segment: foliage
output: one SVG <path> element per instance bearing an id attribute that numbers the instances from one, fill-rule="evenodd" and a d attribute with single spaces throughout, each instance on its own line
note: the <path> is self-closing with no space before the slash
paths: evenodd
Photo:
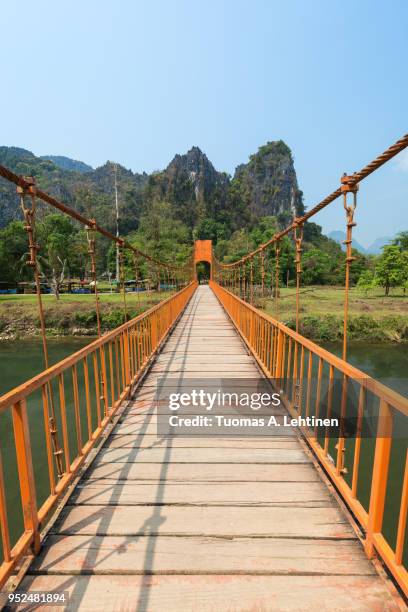
<path id="1" fill-rule="evenodd" d="M 398 245 L 388 245 L 383 248 L 383 254 L 378 257 L 375 266 L 375 280 L 377 284 L 385 289 L 385 295 L 389 296 L 390 288 L 400 286 L 405 286 L 408 279 L 408 251 L 402 251 Z"/>
<path id="2" fill-rule="evenodd" d="M 21 221 L 12 221 L 4 229 L 0 230 L 0 265 L 1 275 L 0 280 L 4 282 L 14 284 L 19 280 L 23 280 L 27 278 L 29 273 L 26 268 L 23 272 L 21 262 L 27 251 L 27 234 Z"/>
<path id="3" fill-rule="evenodd" d="M 371 288 L 372 290 L 375 285 L 374 278 L 375 278 L 373 272 L 370 270 L 364 270 L 360 275 L 360 276 L 357 283 L 357 287 L 363 289 L 365 292 L 366 297 L 368 293 Z"/>
<path id="4" fill-rule="evenodd" d="M 17 173 L 34 177 L 39 186 L 115 233 L 114 182 L 116 173 L 120 212 L 119 229 L 135 246 L 164 262 L 181 265 L 189 258 L 193 239 L 212 239 L 218 260 L 232 263 L 268 240 L 304 211 L 302 193 L 298 188 L 291 151 L 283 141 L 274 141 L 260 147 L 247 163 L 238 167 L 233 178 L 222 172 L 218 172 L 201 150 L 194 146 L 186 155 L 177 155 L 164 171 L 151 174 L 138 174 L 110 162 L 93 171 L 71 160 L 59 160 L 59 165 L 22 149 L 11 147 L 0 147 L 0 161 Z M 58 213 L 49 214 L 49 210 L 39 202 L 37 207 L 36 240 L 40 246 L 38 259 L 42 274 L 58 296 L 62 280 L 72 278 L 87 279 L 91 271 L 85 230 L 78 224 Z M 353 250 L 350 280 L 368 293 L 374 284 L 384 287 L 387 296 L 392 286 L 408 287 L 408 231 L 402 231 L 377 259 Z M 0 280 L 11 284 L 32 279 L 32 270 L 23 265 L 27 251 L 27 236 L 22 223 L 15 219 L 19 214 L 14 186 L 2 181 L 0 185 L 0 226 L 8 224 L 0 230 Z M 302 285 L 343 285 L 345 276 L 345 254 L 337 243 L 323 235 L 321 226 L 308 221 L 304 227 L 302 262 Z M 98 278 L 105 278 L 115 273 L 116 247 L 107 238 L 95 235 Z M 280 285 L 293 285 L 295 281 L 295 251 L 292 234 L 281 239 L 280 269 Z M 273 246 L 267 249 L 265 260 L 265 283 L 273 287 L 275 271 L 275 250 Z M 158 283 L 159 279 L 155 265 L 139 261 L 137 274 Z M 128 280 L 135 278 L 135 266 L 131 254 L 125 251 L 125 275 Z M 258 256 L 253 262 L 254 282 L 260 283 L 261 264 Z"/>
<path id="5" fill-rule="evenodd" d="M 406 251 L 408 251 L 408 231 L 401 231 L 395 238 L 392 243 L 394 245 L 398 246 L 401 250 Z"/>
<path id="6" fill-rule="evenodd" d="M 331 262 L 329 254 L 315 247 L 310 247 L 304 254 L 302 262 L 303 271 L 302 278 L 303 285 L 322 284 L 330 284 L 332 279 L 331 274 Z"/>

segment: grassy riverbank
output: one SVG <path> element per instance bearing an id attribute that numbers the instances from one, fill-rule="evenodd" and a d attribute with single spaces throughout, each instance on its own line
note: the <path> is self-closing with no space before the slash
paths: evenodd
<path id="1" fill-rule="evenodd" d="M 381 289 L 372 290 L 366 295 L 364 290 L 352 288 L 350 292 L 350 310 L 349 329 L 350 339 L 355 341 L 397 343 L 408 343 L 408 297 L 400 290 L 395 290 L 386 298 Z M 301 291 L 301 334 L 317 342 L 338 341 L 342 339 L 343 323 L 344 291 L 341 287 L 304 287 Z M 44 295 L 43 299 L 48 335 L 53 336 L 67 335 L 74 336 L 96 335 L 96 316 L 94 295 L 76 295 L 62 294 L 59 301 L 52 295 Z M 39 331 L 39 320 L 35 295 L 0 295 L 0 339 L 24 338 L 37 335 Z M 123 297 L 116 293 L 102 293 L 100 297 L 101 320 L 103 331 L 109 331 L 124 322 Z M 167 297 L 170 293 L 144 292 L 139 294 L 126 293 L 129 317 L 133 317 Z M 295 289 L 290 287 L 281 289 L 279 304 L 279 319 L 293 329 L 295 325 Z M 274 300 L 269 298 L 255 298 L 255 304 L 272 316 L 276 316 Z"/>
<path id="2" fill-rule="evenodd" d="M 408 343 L 408 295 L 404 295 L 402 289 L 394 290 L 388 297 L 384 296 L 384 291 L 380 288 L 372 290 L 366 295 L 366 291 L 353 287 L 350 292 L 349 321 L 349 338 L 356 341 Z M 301 319 L 300 330 L 303 335 L 318 342 L 333 341 L 341 340 L 343 332 L 344 289 L 333 287 L 306 287 L 301 290 L 300 302 Z M 295 288 L 282 288 L 279 303 L 279 318 L 291 328 L 295 328 Z M 276 317 L 275 303 L 273 299 L 260 299 L 256 302 L 272 316 Z"/>
<path id="3" fill-rule="evenodd" d="M 58 300 L 52 295 L 42 295 L 48 336 L 68 335 L 73 336 L 92 336 L 97 334 L 96 320 L 95 299 L 91 294 L 80 295 L 62 294 Z M 0 295 L 0 340 L 30 337 L 39 334 L 39 322 L 36 295 Z M 102 330 L 107 331 L 113 329 L 124 322 L 123 298 L 121 294 L 113 293 L 102 293 L 100 297 L 100 309 Z M 168 292 L 154 292 L 127 293 L 126 297 L 128 317 L 136 316 L 169 296 Z"/>

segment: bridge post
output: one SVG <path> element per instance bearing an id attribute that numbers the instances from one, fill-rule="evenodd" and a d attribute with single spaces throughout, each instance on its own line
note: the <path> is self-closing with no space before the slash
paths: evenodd
<path id="1" fill-rule="evenodd" d="M 278 328 L 277 347 L 276 357 L 275 372 L 275 378 L 279 380 L 282 376 L 283 362 L 283 353 L 284 337 L 284 333 Z"/>
<path id="2" fill-rule="evenodd" d="M 40 535 L 35 487 L 34 474 L 28 422 L 26 400 L 24 399 L 13 405 L 12 410 L 12 414 L 19 481 L 24 523 L 25 530 L 32 533 L 33 537 L 32 547 L 35 555 L 40 551 Z"/>
<path id="3" fill-rule="evenodd" d="M 387 484 L 387 480 L 392 442 L 392 431 L 393 419 L 390 407 L 384 400 L 381 400 L 378 421 L 377 435 L 375 449 L 371 490 L 366 538 L 364 545 L 366 553 L 370 558 L 374 555 L 374 547 L 373 536 L 377 533 L 381 533 L 383 520 Z"/>

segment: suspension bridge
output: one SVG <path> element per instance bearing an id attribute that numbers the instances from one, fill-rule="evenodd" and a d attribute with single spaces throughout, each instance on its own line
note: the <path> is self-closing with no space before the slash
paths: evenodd
<path id="1" fill-rule="evenodd" d="M 406 439 L 393 435 L 404 427 L 408 414 L 408 399 L 352 366 L 347 360 L 348 310 L 352 240 L 358 189 L 363 180 L 408 146 L 408 134 L 359 172 L 341 177 L 340 187 L 270 240 L 235 263 L 218 262 L 214 257 L 211 241 L 196 241 L 190 259 L 181 267 L 160 262 L 39 189 L 31 177 L 20 177 L 0 165 L 0 176 L 16 185 L 23 213 L 38 302 L 44 354 L 44 371 L 0 397 L 0 410 L 15 457 L 20 499 L 10 499 L 10 472 L 0 460 L 0 520 L 2 551 L 0 578 L 4 604 L 7 592 L 32 594 L 18 609 L 42 607 L 41 594 L 64 593 L 66 609 L 149 610 L 297 610 L 302 609 L 403 610 L 408 594 L 406 527 L 408 507 L 408 459 Z M 158 381 L 198 379 L 237 380 L 263 380 L 279 386 L 283 405 L 275 409 L 276 418 L 341 415 L 340 426 L 333 439 L 328 430 L 301 424 L 287 436 L 168 436 L 158 433 L 162 416 L 157 396 Z M 86 226 L 99 338 L 57 364 L 50 365 L 38 267 L 35 219 L 39 199 Z M 307 220 L 338 199 L 343 198 L 347 231 L 345 259 L 344 341 L 341 359 L 300 334 L 303 227 Z M 265 292 L 265 263 L 268 256 L 275 266 L 274 293 L 278 313 L 281 239 L 293 233 L 296 250 L 296 329 L 291 329 L 254 306 L 254 292 Z M 106 334 L 101 333 L 96 276 L 96 232 L 118 244 L 125 324 Z M 132 254 L 137 280 L 141 261 L 147 260 L 159 279 L 172 279 L 173 294 L 132 320 L 127 316 L 123 256 L 126 249 Z M 376 428 L 370 439 L 364 435 L 367 402 L 376 407 Z M 196 270 L 201 261 L 210 268 L 210 285 L 198 285 Z M 393 525 L 385 527 L 384 517 L 393 495 Z M 340 381 L 340 395 L 335 393 L 335 381 Z M 356 425 L 346 432 L 347 419 Z M 22 525 L 14 518 L 20 512 Z M 401 487 L 395 485 L 397 471 Z"/>

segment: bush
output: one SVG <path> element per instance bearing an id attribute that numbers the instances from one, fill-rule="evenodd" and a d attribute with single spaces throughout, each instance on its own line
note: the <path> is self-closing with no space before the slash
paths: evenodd
<path id="1" fill-rule="evenodd" d="M 113 309 L 106 312 L 101 315 L 101 325 L 104 330 L 111 330 L 123 324 L 125 321 L 124 313 L 122 309 Z"/>
<path id="2" fill-rule="evenodd" d="M 96 310 L 92 310 L 88 311 L 80 311 L 75 313 L 74 318 L 75 323 L 82 327 L 86 327 L 87 328 L 95 325 L 97 320 L 96 314 Z"/>
<path id="3" fill-rule="evenodd" d="M 318 342 L 327 342 L 340 340 L 342 337 L 342 319 L 333 315 L 327 315 L 320 317 L 312 315 L 301 317 L 300 324 L 300 333 L 306 337 L 314 340 Z"/>

